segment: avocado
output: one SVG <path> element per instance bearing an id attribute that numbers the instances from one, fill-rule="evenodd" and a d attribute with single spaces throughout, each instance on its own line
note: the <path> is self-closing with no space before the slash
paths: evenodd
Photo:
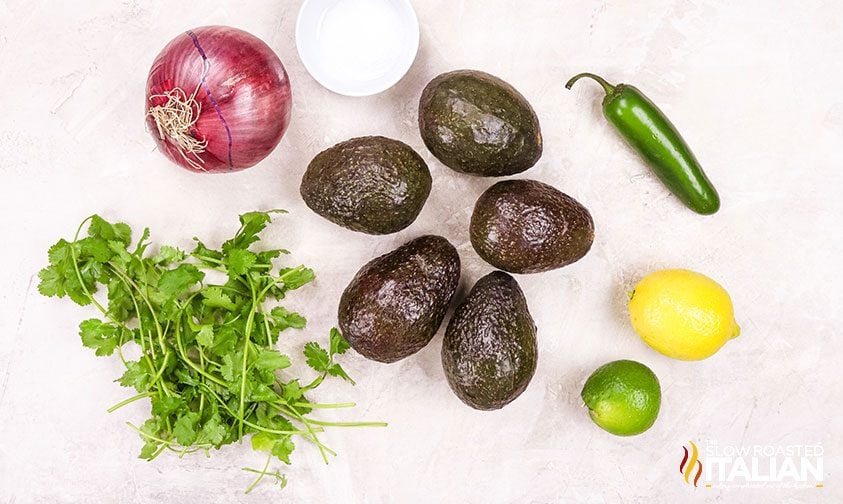
<path id="1" fill-rule="evenodd" d="M 506 273 L 496 271 L 483 277 L 474 285 L 465 301 L 457 308 L 446 330 L 441 353 L 444 371 L 451 388 L 462 401 L 475 409 L 484 410 L 499 409 L 517 398 L 527 387 L 535 372 L 537 357 L 536 327 L 528 309 L 527 302 L 516 280 Z"/>
<path id="2" fill-rule="evenodd" d="M 536 273 L 563 267 L 580 259 L 590 250 L 594 236 L 594 223 L 588 210 L 576 200 L 551 186 L 534 180 L 508 180 L 496 183 L 484 192 L 477 201 L 470 222 L 470 237 L 473 247 L 482 258 L 494 267 L 513 273 Z"/>
<path id="3" fill-rule="evenodd" d="M 309 164 L 301 182 L 300 192 L 304 201 L 314 212 L 339 225 L 355 231 L 377 235 L 394 233 L 409 226 L 418 216 L 430 193 L 432 181 L 428 167 L 422 158 L 409 146 L 400 141 L 379 136 L 370 136 L 351 139 L 340 143 L 318 154 Z"/>
<path id="4" fill-rule="evenodd" d="M 460 272 L 460 259 L 456 250 L 446 239 L 439 236 L 427 235 L 415 239 L 395 250 L 372 260 L 360 269 L 341 296 L 338 315 L 340 328 L 353 349 L 365 357 L 376 361 L 388 363 L 402 359 L 418 351 L 429 343 L 441 324 L 459 282 Z"/>
<path id="5" fill-rule="evenodd" d="M 523 172 L 536 164 L 542 153 L 542 138 L 538 118 L 528 101 L 514 88 L 503 80 L 484 72 L 469 70 L 459 70 L 440 75 L 432 80 L 424 89 L 419 103 L 419 126 L 424 143 L 434 156 L 445 165 L 456 171 L 481 176 L 504 176 Z"/>

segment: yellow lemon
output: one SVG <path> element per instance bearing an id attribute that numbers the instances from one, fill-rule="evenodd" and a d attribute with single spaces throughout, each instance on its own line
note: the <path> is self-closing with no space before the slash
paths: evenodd
<path id="1" fill-rule="evenodd" d="M 647 344 L 657 351 L 669 357 L 682 360 L 702 360 L 714 354 L 729 340 L 739 335 L 740 329 L 734 318 L 733 306 L 729 295 L 723 287 L 707 276 L 685 269 L 667 269 L 654 272 L 643 278 L 635 287 L 630 296 L 629 309 L 630 319 L 634 329 Z"/>

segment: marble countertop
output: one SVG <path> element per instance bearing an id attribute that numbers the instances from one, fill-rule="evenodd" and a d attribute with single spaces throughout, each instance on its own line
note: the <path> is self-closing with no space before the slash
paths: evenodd
<path id="1" fill-rule="evenodd" d="M 421 45 L 415 65 L 399 84 L 378 96 L 348 99 L 323 89 L 307 74 L 294 48 L 294 26 L 299 0 L 63 2 L 0 0 L 0 230 L 0 503 L 113 503 L 350 502 L 382 503 L 731 502 L 841 502 L 841 344 L 843 173 L 843 3 L 817 0 L 778 3 L 675 0 L 616 1 L 414 0 L 421 26 Z M 539 328 L 539 367 L 526 393 L 502 411 L 478 412 L 463 405 L 446 386 L 439 357 L 442 331 L 420 353 L 392 365 L 376 364 L 350 352 L 343 361 L 358 386 L 335 382 L 320 389 L 318 400 L 355 401 L 358 407 L 325 418 L 387 420 L 388 429 L 330 430 L 323 440 L 340 455 L 324 466 L 316 449 L 300 442 L 284 491 L 267 484 L 244 496 L 250 477 L 239 468 L 264 462 L 246 444 L 227 447 L 208 458 L 164 456 L 150 464 L 138 459 L 139 439 L 124 423 L 144 421 L 149 407 L 140 401 L 109 415 L 105 409 L 131 394 L 114 382 L 121 365 L 81 347 L 75 326 L 93 312 L 38 295 L 36 271 L 45 264 L 47 247 L 93 212 L 152 231 L 155 242 L 187 246 L 195 234 L 214 244 L 236 230 L 238 212 L 281 206 L 291 211 L 272 226 L 266 238 L 293 251 L 292 260 L 314 267 L 319 280 L 288 298 L 311 321 L 306 333 L 289 334 L 281 346 L 292 351 L 307 339 L 324 338 L 336 321 L 337 297 L 361 264 L 422 233 L 440 233 L 457 246 L 463 261 L 462 292 L 491 269 L 470 247 L 467 227 L 473 202 L 493 181 L 456 174 L 435 160 L 423 146 L 416 124 L 418 98 L 425 83 L 441 72 L 463 68 L 481 69 L 509 81 L 531 101 L 541 121 L 546 149 L 538 165 L 522 175 L 555 185 L 589 207 L 597 226 L 594 248 L 581 262 L 553 272 L 518 277 Z M 279 147 L 258 167 L 231 175 L 205 176 L 178 169 L 157 152 L 143 122 L 144 87 L 150 62 L 165 43 L 181 31 L 206 24 L 231 24 L 261 37 L 278 53 L 291 77 L 294 98 L 293 123 Z M 309 160 L 319 151 L 349 137 L 378 133 L 408 142 L 430 163 L 434 183 L 430 199 L 416 223 L 398 234 L 376 238 L 343 230 L 309 212 L 298 195 L 299 180 Z M 717 278 L 731 293 L 743 334 L 710 359 L 692 363 L 669 360 L 642 344 L 626 320 L 625 293 L 643 274 L 662 267 L 687 267 Z M 723 208 L 713 217 L 697 217 L 673 198 L 600 117 L 600 88 L 584 85 L 566 92 L 563 81 L 584 70 L 638 86 L 671 115 L 722 194 Z M 677 471 L 688 441 L 736 446 L 823 445 L 823 488 L 690 487 Z M 578 397 L 584 380 L 598 365 L 623 357 L 650 365 L 662 381 L 664 406 L 654 428 L 635 438 L 615 438 L 593 425 Z"/>

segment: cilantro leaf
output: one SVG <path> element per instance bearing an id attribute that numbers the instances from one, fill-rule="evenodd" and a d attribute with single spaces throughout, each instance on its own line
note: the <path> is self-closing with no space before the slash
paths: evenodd
<path id="1" fill-rule="evenodd" d="M 290 381 L 283 385 L 283 391 L 282 396 L 284 400 L 288 403 L 292 403 L 300 400 L 303 396 L 303 391 L 297 378 Z"/>
<path id="2" fill-rule="evenodd" d="M 340 365 L 333 362 L 334 355 L 344 353 L 349 347 L 348 343 L 335 327 L 331 332 L 330 343 L 330 352 L 316 342 L 307 343 L 304 348 L 304 353 L 308 366 L 318 372 L 341 378 L 355 385 L 355 383 Z"/>
<path id="3" fill-rule="evenodd" d="M 175 247 L 165 245 L 161 247 L 156 255 L 152 257 L 152 263 L 167 266 L 173 263 L 183 261 L 185 257 L 185 253 L 181 250 Z"/>
<path id="4" fill-rule="evenodd" d="M 204 279 L 204 273 L 198 270 L 195 265 L 187 264 L 183 264 L 174 269 L 167 270 L 162 273 L 157 286 L 159 291 L 166 296 L 171 298 L 185 293 L 194 285 Z"/>
<path id="5" fill-rule="evenodd" d="M 209 248 L 201 241 L 197 237 L 192 238 L 198 243 L 191 255 L 198 259 L 203 263 L 210 266 L 216 266 L 222 262 L 223 255 L 221 252 Z"/>
<path id="6" fill-rule="evenodd" d="M 60 297 L 69 296 L 73 301 L 81 306 L 89 305 L 91 301 L 89 294 L 96 292 L 95 281 L 103 278 L 102 263 L 92 259 L 89 254 L 86 258 L 81 257 L 81 247 L 80 242 L 71 243 L 61 239 L 48 250 L 50 264 L 39 272 L 40 282 L 38 288 L 43 295 Z"/>
<path id="7" fill-rule="evenodd" d="M 256 451 L 263 452 L 270 452 L 275 442 L 275 438 L 271 434 L 262 431 L 257 433 L 252 436 L 251 441 L 252 449 Z"/>
<path id="8" fill-rule="evenodd" d="M 198 344 L 204 347 L 208 347 L 213 345 L 214 340 L 214 336 L 213 327 L 210 325 L 203 325 L 200 329 L 196 334 L 196 340 Z"/>
<path id="9" fill-rule="evenodd" d="M 114 240 L 119 241 L 128 246 L 131 241 L 131 228 L 124 223 L 118 223 L 112 224 L 104 220 L 98 215 L 93 215 L 88 228 L 88 233 L 90 237 L 96 237 L 101 238 L 106 241 Z"/>
<path id="10" fill-rule="evenodd" d="M 133 254 L 138 257 L 142 257 L 143 254 L 148 246 L 149 245 L 147 241 L 150 236 L 150 230 L 148 227 L 144 229 Z"/>
<path id="11" fill-rule="evenodd" d="M 309 342 L 304 347 L 303 353 L 306 359 L 307 365 L 318 372 L 327 372 L 331 362 L 328 352 L 320 345 L 316 342 Z"/>
<path id="12" fill-rule="evenodd" d="M 230 311 L 235 310 L 236 306 L 232 301 L 230 296 L 224 293 L 221 287 L 218 286 L 206 287 L 202 292 L 203 300 L 203 304 L 210 307 L 221 308 Z"/>
<path id="13" fill-rule="evenodd" d="M 102 263 L 108 261 L 114 254 L 110 247 L 108 241 L 97 237 L 88 237 L 79 241 L 80 253 L 81 257 L 91 257 L 96 261 Z"/>
<path id="14" fill-rule="evenodd" d="M 96 350 L 96 355 L 100 356 L 107 355 L 111 355 L 117 347 L 119 342 L 118 339 L 119 332 L 118 328 L 111 324 L 105 323 L 98 319 L 88 319 L 79 324 L 80 333 L 83 345 L 89 348 Z"/>
<path id="15" fill-rule="evenodd" d="M 283 254 L 289 254 L 290 252 L 285 249 L 274 249 L 260 252 L 256 254 L 258 263 L 263 264 L 271 264 L 271 260 L 276 258 Z"/>
<path id="16" fill-rule="evenodd" d="M 225 259 L 225 263 L 228 269 L 229 275 L 239 276 L 245 274 L 255 265 L 257 258 L 254 253 L 243 249 L 235 248 L 228 252 Z"/>
<path id="17" fill-rule="evenodd" d="M 126 321 L 134 312 L 134 304 L 129 290 L 122 280 L 118 278 L 112 278 L 108 284 L 108 314 L 115 320 L 119 322 Z"/>
<path id="18" fill-rule="evenodd" d="M 77 305 L 84 306 L 91 304 L 91 298 L 89 294 L 94 294 L 97 290 L 90 279 L 90 272 L 87 277 L 83 275 L 85 271 L 85 264 L 83 264 L 81 269 L 83 273 L 81 273 L 84 284 L 80 282 L 74 271 L 69 273 L 64 279 L 63 285 L 67 296 Z"/>
<path id="19" fill-rule="evenodd" d="M 154 396 L 151 401 L 152 405 L 152 414 L 163 417 L 165 417 L 177 411 L 184 405 L 184 401 L 180 397 L 172 396 Z"/>
<path id="20" fill-rule="evenodd" d="M 51 265 L 40 270 L 38 274 L 40 281 L 38 286 L 38 290 L 42 295 L 50 297 L 63 297 L 66 293 L 64 282 L 64 277 L 56 266 Z"/>
<path id="21" fill-rule="evenodd" d="M 159 451 L 160 447 L 160 443 L 150 438 L 153 437 L 159 437 L 160 426 L 160 422 L 158 418 L 151 418 L 146 420 L 139 430 L 141 434 L 141 438 L 144 442 L 144 445 L 138 457 L 147 460 L 153 460 Z"/>
<path id="22" fill-rule="evenodd" d="M 271 454 L 286 464 L 291 464 L 290 457 L 295 448 L 295 445 L 290 436 L 288 435 L 276 440 L 271 449 Z"/>
<path id="23" fill-rule="evenodd" d="M 258 425 L 274 430 L 285 431 L 295 430 L 291 422 L 279 414 L 274 410 L 270 410 L 265 404 L 259 406 L 256 410 L 256 416 L 258 420 Z M 271 437 L 276 437 L 280 434 L 272 433 Z"/>
<path id="24" fill-rule="evenodd" d="M 315 279 L 315 275 L 312 269 L 303 267 L 301 267 L 282 269 L 279 279 L 283 282 L 286 289 L 291 290 L 297 289 Z"/>
<path id="25" fill-rule="evenodd" d="M 109 241 L 108 246 L 113 255 L 109 260 L 116 264 L 120 265 L 124 269 L 128 268 L 133 261 L 133 256 L 129 253 L 124 244 L 118 241 Z"/>
<path id="26" fill-rule="evenodd" d="M 246 390 L 249 400 L 255 402 L 269 402 L 277 398 L 277 393 L 267 385 L 262 383 L 256 383 L 247 382 Z"/>
<path id="27" fill-rule="evenodd" d="M 153 437 L 158 437 L 161 429 L 161 423 L 159 419 L 155 418 L 149 418 L 142 425 L 140 429 L 141 433 L 146 434 Z"/>
<path id="28" fill-rule="evenodd" d="M 199 417 L 199 414 L 195 412 L 189 412 L 179 416 L 173 426 L 173 434 L 177 442 L 184 446 L 190 446 L 196 439 L 198 434 L 196 428 Z"/>
<path id="29" fill-rule="evenodd" d="M 279 331 L 289 328 L 303 329 L 306 325 L 306 318 L 296 312 L 290 312 L 284 308 L 279 306 L 280 307 L 274 307 L 270 312 L 271 317 L 275 325 L 279 327 Z"/>
<path id="30" fill-rule="evenodd" d="M 202 427 L 200 437 L 205 440 L 216 446 L 218 446 L 223 443 L 226 435 L 226 428 L 221 423 L 219 415 L 214 415 L 206 421 Z"/>
<path id="31" fill-rule="evenodd" d="M 49 296 L 64 297 L 67 293 L 65 282 L 69 275 L 75 275 L 72 259 L 71 244 L 62 238 L 48 250 L 49 266 L 42 269 L 39 273 L 40 282 L 38 288 L 39 292 L 45 296 Z"/>
<path id="32" fill-rule="evenodd" d="M 240 216 L 241 227 L 234 238 L 225 242 L 222 247 L 223 252 L 228 252 L 233 249 L 246 249 L 253 243 L 259 240 L 258 235 L 271 221 L 271 213 L 287 213 L 283 210 L 270 210 L 272 211 L 262 212 L 257 211 L 245 213 Z"/>
<path id="33" fill-rule="evenodd" d="M 275 435 L 264 432 L 260 432 L 252 436 L 251 442 L 253 450 L 261 452 L 268 452 L 286 464 L 290 464 L 290 454 L 295 450 L 295 445 L 289 435 Z"/>
<path id="34" fill-rule="evenodd" d="M 127 361 L 127 369 L 118 381 L 123 387 L 133 387 L 139 392 L 144 392 L 152 378 L 148 368 L 145 363 L 137 361 Z"/>
<path id="35" fill-rule="evenodd" d="M 234 349 L 237 343 L 238 336 L 234 329 L 231 325 L 225 325 L 221 326 L 218 326 L 215 334 L 213 343 L 209 351 L 216 356 L 224 356 L 230 354 Z"/>
<path id="36" fill-rule="evenodd" d="M 274 371 L 287 368 L 291 366 L 291 361 L 289 357 L 280 353 L 280 352 L 273 350 L 261 349 L 254 364 L 256 369 L 264 371 Z"/>
<path id="37" fill-rule="evenodd" d="M 350 347 L 348 342 L 337 328 L 332 328 L 330 332 L 330 355 L 344 354 Z"/>
<path id="38" fill-rule="evenodd" d="M 158 451 L 159 445 L 156 441 L 146 440 L 143 446 L 139 455 L 139 458 L 147 460 L 151 460 L 154 458 L 154 454 Z"/>
<path id="39" fill-rule="evenodd" d="M 332 364 L 327 370 L 328 374 L 335 377 L 339 377 L 347 381 L 353 385 L 356 385 L 356 382 L 352 379 L 350 377 L 341 366 L 340 364 Z"/>
<path id="40" fill-rule="evenodd" d="M 242 374 L 242 369 L 238 363 L 242 360 L 242 352 L 238 352 L 235 354 L 227 354 L 223 356 L 223 364 L 220 368 L 220 371 L 227 382 L 237 382 Z"/>

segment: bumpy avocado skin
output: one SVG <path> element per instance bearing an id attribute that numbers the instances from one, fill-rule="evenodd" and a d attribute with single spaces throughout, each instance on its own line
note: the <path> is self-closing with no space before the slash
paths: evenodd
<path id="1" fill-rule="evenodd" d="M 526 300 L 518 284 L 513 277 L 497 270 L 480 279 L 471 290 L 467 298 L 456 310 L 447 327 L 441 352 L 444 371 L 451 388 L 464 403 L 478 410 L 492 410 L 501 408 L 515 399 L 526 389 L 535 372 L 537 360 L 536 326 L 529 312 Z"/>
<path id="2" fill-rule="evenodd" d="M 372 360 L 388 363 L 397 361 L 415 353 L 428 344 L 440 326 L 459 283 L 460 271 L 460 258 L 455 248 L 444 237 L 427 235 L 412 240 L 394 251 L 374 259 L 362 267 L 342 294 L 338 315 L 340 328 L 351 346 L 360 354 Z"/>
<path id="3" fill-rule="evenodd" d="M 538 118 L 528 101 L 514 88 L 503 80 L 483 72 L 468 70 L 460 70 L 443 74 L 433 79 L 425 88 L 420 99 L 419 112 L 419 126 L 424 143 L 434 156 L 447 166 L 459 172 L 482 176 L 504 176 L 523 172 L 536 164 L 542 153 L 542 137 Z"/>
<path id="4" fill-rule="evenodd" d="M 310 163 L 302 179 L 300 190 L 303 200 L 314 212 L 339 225 L 355 231 L 377 235 L 394 233 L 407 227 L 417 218 L 431 191 L 432 179 L 426 163 L 410 146 L 396 140 L 378 136 L 371 136 L 351 139 L 336 145 L 318 154 Z"/>
<path id="5" fill-rule="evenodd" d="M 590 250 L 594 237 L 594 223 L 589 211 L 575 199 L 548 185 L 534 180 L 508 180 L 496 183 L 481 195 L 475 206 L 470 223 L 470 237 L 473 247 L 482 258 L 494 267 L 513 273 L 536 273 L 563 267 L 580 259 Z"/>

